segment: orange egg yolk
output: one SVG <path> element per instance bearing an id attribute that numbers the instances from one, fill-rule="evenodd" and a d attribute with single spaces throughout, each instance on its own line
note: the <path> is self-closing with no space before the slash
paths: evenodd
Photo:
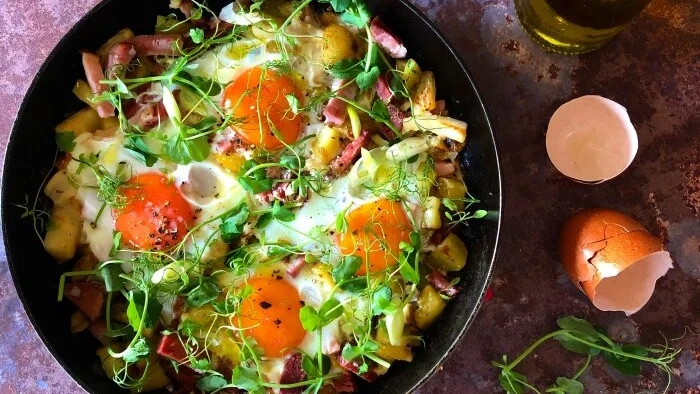
<path id="1" fill-rule="evenodd" d="M 115 229 L 122 234 L 121 243 L 143 250 L 163 250 L 174 246 L 179 243 L 192 226 L 195 220 L 195 214 L 193 208 L 181 194 L 176 186 L 160 173 L 146 173 L 134 177 L 120 187 L 119 193 L 126 199 L 127 203 L 123 209 L 112 211 L 115 218 Z"/>
<path id="2" fill-rule="evenodd" d="M 225 88 L 222 100 L 222 106 L 231 112 L 234 118 L 232 127 L 247 143 L 271 150 L 278 149 L 297 140 L 302 126 L 302 116 L 292 112 L 289 102 L 286 96 L 292 93 L 300 102 L 303 97 L 291 78 L 277 73 L 273 70 L 256 67 L 245 72 Z"/>
<path id="3" fill-rule="evenodd" d="M 233 324 L 243 330 L 244 335 L 253 338 L 267 357 L 280 357 L 297 347 L 305 337 L 306 333 L 299 318 L 299 314 L 302 304 L 299 294 L 293 286 L 283 279 L 254 277 L 247 282 L 253 289 L 253 293 L 244 299 L 241 304 L 240 313 L 232 318 Z"/>
<path id="4" fill-rule="evenodd" d="M 397 263 L 400 250 L 399 246 L 401 242 L 410 242 L 409 235 L 413 229 L 401 203 L 385 199 L 381 199 L 376 201 L 364 204 L 346 214 L 347 226 L 347 231 L 337 236 L 337 242 L 342 253 L 346 255 L 355 255 L 361 257 L 364 263 L 356 272 L 361 275 L 367 272 L 377 272 Z"/>

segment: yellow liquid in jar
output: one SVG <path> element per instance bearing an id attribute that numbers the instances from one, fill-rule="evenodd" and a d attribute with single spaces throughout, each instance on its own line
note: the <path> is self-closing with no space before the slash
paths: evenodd
<path id="1" fill-rule="evenodd" d="M 650 0 L 515 0 L 515 5 L 518 16 L 525 29 L 534 40 L 550 50 L 563 53 L 576 54 L 588 52 L 600 48 L 626 27 L 628 23 L 646 7 Z"/>

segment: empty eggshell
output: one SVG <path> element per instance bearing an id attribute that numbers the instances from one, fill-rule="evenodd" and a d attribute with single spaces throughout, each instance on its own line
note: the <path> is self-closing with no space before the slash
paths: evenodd
<path id="1" fill-rule="evenodd" d="M 638 146 L 637 134 L 624 107 L 613 101 L 600 96 L 589 95 L 577 98 L 562 105 L 557 109 L 550 120 L 546 137 L 546 149 L 551 162 L 563 175 L 583 183 L 599 183 L 615 177 L 624 171 L 632 162 L 637 152 Z"/>
<path id="2" fill-rule="evenodd" d="M 672 260 L 660 241 L 649 233 L 639 222 L 617 211 L 606 209 L 584 209 L 573 215 L 564 225 L 560 234 L 559 250 L 563 265 L 572 283 L 581 289 L 598 309 L 606 311 L 623 311 L 628 315 L 638 312 L 650 299 L 658 279 L 664 275 L 672 266 Z"/>

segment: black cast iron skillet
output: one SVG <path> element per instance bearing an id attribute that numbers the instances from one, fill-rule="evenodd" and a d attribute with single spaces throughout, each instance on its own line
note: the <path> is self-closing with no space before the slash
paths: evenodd
<path id="1" fill-rule="evenodd" d="M 84 48 L 94 50 L 121 28 L 130 27 L 138 34 L 152 33 L 156 15 L 169 13 L 166 0 L 105 0 L 89 13 L 60 41 L 35 78 L 17 116 L 10 138 L 5 159 L 2 189 L 2 220 L 6 251 L 15 285 L 29 317 L 43 341 L 56 359 L 81 386 L 91 393 L 107 394 L 124 392 L 102 374 L 94 352 L 99 344 L 86 332 L 76 335 L 69 333 L 69 317 L 73 309 L 69 302 L 56 303 L 58 279 L 61 273 L 71 267 L 70 263 L 59 266 L 46 253 L 34 232 L 31 220 L 20 218 L 22 211 L 14 205 L 24 202 L 26 194 L 33 197 L 52 164 L 56 150 L 53 128 L 67 115 L 85 106 L 70 93 L 76 78 L 84 77 L 79 51 Z M 493 133 L 487 112 L 474 84 L 459 56 L 427 18 L 404 0 L 369 0 L 370 8 L 403 39 L 411 56 L 425 69 L 435 71 L 439 97 L 447 100 L 447 107 L 452 115 L 469 123 L 467 150 L 461 157 L 470 192 L 484 201 L 481 207 L 491 212 L 486 219 L 471 224 L 462 234 L 469 248 L 469 262 L 460 275 L 462 292 L 451 302 L 438 322 L 425 333 L 425 348 L 418 351 L 412 363 L 393 365 L 388 374 L 371 385 L 361 386 L 361 393 L 409 393 L 428 379 L 465 333 L 475 316 L 489 280 L 496 251 L 500 223 L 501 199 L 500 170 Z M 215 11 L 230 1 L 209 1 Z"/>

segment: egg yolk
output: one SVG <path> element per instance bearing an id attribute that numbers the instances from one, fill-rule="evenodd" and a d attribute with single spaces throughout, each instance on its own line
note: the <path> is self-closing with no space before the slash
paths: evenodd
<path id="1" fill-rule="evenodd" d="M 264 355 L 268 357 L 280 357 L 297 347 L 305 337 L 306 333 L 299 318 L 299 314 L 302 304 L 299 294 L 293 286 L 283 279 L 256 277 L 248 280 L 248 284 L 253 288 L 253 293 L 244 299 L 241 304 L 240 313 L 232 318 L 233 324 L 242 329 L 245 335 L 254 339 L 259 347 L 263 349 Z"/>
<path id="2" fill-rule="evenodd" d="M 225 88 L 222 100 L 222 106 L 231 112 L 234 119 L 232 127 L 247 143 L 272 150 L 280 148 L 297 140 L 302 126 L 302 116 L 292 112 L 289 102 L 286 96 L 291 94 L 301 101 L 302 97 L 293 80 L 289 77 L 279 74 L 272 70 L 255 67 L 245 72 Z"/>
<path id="3" fill-rule="evenodd" d="M 385 199 L 381 199 L 373 202 L 366 203 L 346 214 L 347 226 L 347 231 L 337 236 L 337 242 L 342 253 L 346 255 L 356 255 L 363 259 L 364 264 L 356 272 L 361 275 L 367 272 L 377 272 L 397 263 L 400 250 L 399 246 L 401 242 L 410 242 L 410 234 L 412 227 L 401 203 Z"/>
<path id="4" fill-rule="evenodd" d="M 147 173 L 133 177 L 119 188 L 119 192 L 128 203 L 121 209 L 114 209 L 115 225 L 116 231 L 121 232 L 121 243 L 143 250 L 163 250 L 175 246 L 185 235 L 192 226 L 195 220 L 195 214 L 193 209 L 186 199 L 182 196 L 177 187 L 163 175 L 158 173 Z"/>

